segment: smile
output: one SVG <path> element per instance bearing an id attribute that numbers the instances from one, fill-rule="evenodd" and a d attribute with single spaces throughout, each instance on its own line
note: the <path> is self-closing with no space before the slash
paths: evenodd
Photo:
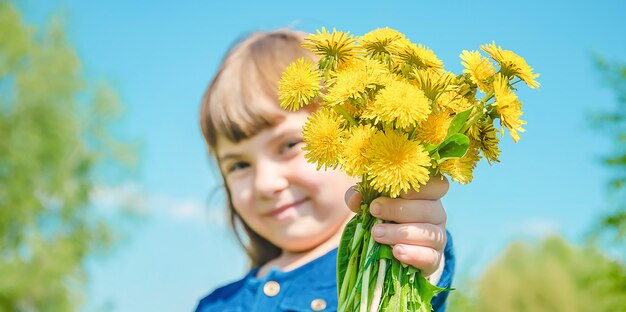
<path id="1" fill-rule="evenodd" d="M 307 201 L 308 201 L 308 197 L 303 199 L 299 200 L 290 204 L 285 205 L 277 207 L 265 214 L 265 216 L 277 219 L 283 219 L 288 216 L 289 212 L 292 208 L 296 208 Z"/>

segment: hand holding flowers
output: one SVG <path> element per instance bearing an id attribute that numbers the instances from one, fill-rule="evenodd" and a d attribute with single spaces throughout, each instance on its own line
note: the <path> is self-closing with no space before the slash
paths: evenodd
<path id="1" fill-rule="evenodd" d="M 459 75 L 448 72 L 432 50 L 412 42 L 401 33 L 388 28 L 381 28 L 358 38 L 345 32 L 323 30 L 307 37 L 304 47 L 321 56 L 317 64 L 300 59 L 285 69 L 279 89 L 279 97 L 284 108 L 295 110 L 310 104 L 320 106 L 304 126 L 303 133 L 307 160 L 318 164 L 318 169 L 339 167 L 350 175 L 363 178 L 358 186 L 362 199 L 358 214 L 346 226 L 339 249 L 338 266 L 339 311 L 431 311 L 430 301 L 435 294 L 444 290 L 428 283 L 421 271 L 396 261 L 408 255 L 401 243 L 402 237 L 388 238 L 387 243 L 396 243 L 395 249 L 375 242 L 371 235 L 393 224 L 381 224 L 385 213 L 398 217 L 402 215 L 402 206 L 376 213 L 377 201 L 423 193 L 421 188 L 443 175 L 463 184 L 471 182 L 473 169 L 482 156 L 490 163 L 499 162 L 499 140 L 494 123 L 498 119 L 502 135 L 507 129 L 515 143 L 519 140 L 525 123 L 514 85 L 522 81 L 532 88 L 538 88 L 537 77 L 525 60 L 511 51 L 502 49 L 493 43 L 480 47 L 491 59 L 476 51 L 463 51 L 460 56 L 465 70 Z M 431 232 L 442 237 L 445 245 L 445 231 L 433 226 Z M 445 225 L 445 213 L 440 223 Z M 416 262 L 416 267 L 427 268 Z"/>
<path id="2" fill-rule="evenodd" d="M 447 239 L 445 229 L 447 216 L 440 199 L 444 196 L 449 187 L 447 179 L 438 179 L 432 179 L 417 192 L 411 190 L 397 198 L 378 197 L 370 205 L 370 211 L 373 216 L 386 222 L 375 225 L 372 231 L 374 240 L 378 243 L 393 246 L 392 249 L 394 257 L 404 263 L 419 269 L 426 276 L 430 276 L 443 265 L 442 260 Z M 351 210 L 358 213 L 360 208 L 362 197 L 355 186 L 346 192 L 346 203 Z M 430 279 L 432 285 L 437 283 Z"/>

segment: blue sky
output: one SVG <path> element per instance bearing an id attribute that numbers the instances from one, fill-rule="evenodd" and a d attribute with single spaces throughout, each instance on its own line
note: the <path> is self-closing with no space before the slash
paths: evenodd
<path id="1" fill-rule="evenodd" d="M 245 270 L 245 259 L 225 225 L 220 195 L 211 196 L 216 187 L 216 172 L 210 166 L 198 125 L 198 110 L 200 99 L 222 57 L 234 40 L 252 31 L 291 27 L 311 32 L 324 26 L 361 35 L 375 28 L 388 26 L 433 49 L 451 71 L 458 73 L 462 70 L 458 56 L 463 49 L 472 50 L 492 41 L 523 56 L 541 74 L 539 91 L 521 87 L 519 94 L 528 124 L 520 142 L 515 145 L 508 136 L 503 140 L 501 163 L 490 167 L 485 161 L 476 169 L 474 182 L 465 186 L 453 184 L 444 201 L 449 217 L 448 227 L 455 240 L 460 275 L 478 273 L 511 239 L 534 239 L 550 233 L 559 233 L 576 242 L 589 230 L 591 220 L 603 211 L 606 202 L 603 187 L 608 173 L 599 165 L 599 157 L 608 151 L 608 140 L 593 132 L 586 119 L 589 112 L 609 106 L 615 99 L 610 90 L 603 86 L 591 59 L 595 52 L 615 60 L 625 61 L 626 40 L 624 36 L 626 3 L 618 1 L 460 1 L 366 1 L 350 2 L 328 1 L 282 3 L 278 1 L 226 1 L 215 4 L 207 1 L 118 1 L 24 0 L 17 3 L 29 23 L 42 25 L 55 13 L 64 13 L 70 42 L 75 46 L 83 62 L 83 73 L 91 81 L 106 80 L 118 91 L 125 106 L 124 120 L 119 129 L 126 136 L 140 139 L 142 143 L 138 178 L 115 188 L 103 189 L 99 194 L 100 205 L 112 205 L 125 196 L 140 196 L 148 213 L 147 220 L 136 225 L 131 236 L 106 258 L 88 263 L 90 280 L 84 311 L 184 311 L 193 309 L 198 299 L 215 287 L 239 277 Z"/>

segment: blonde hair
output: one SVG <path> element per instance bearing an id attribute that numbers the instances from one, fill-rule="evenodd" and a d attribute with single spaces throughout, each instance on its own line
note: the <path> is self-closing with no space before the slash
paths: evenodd
<path id="1" fill-rule="evenodd" d="M 279 30 L 271 32 L 255 32 L 234 46 L 226 55 L 214 78 L 206 91 L 201 103 L 200 120 L 201 128 L 210 153 L 219 165 L 217 157 L 217 146 L 218 136 L 236 143 L 251 137 L 255 134 L 276 124 L 283 116 L 280 112 L 258 104 L 259 98 L 265 97 L 278 105 L 278 83 L 284 69 L 292 62 L 301 57 L 315 59 L 315 56 L 301 47 L 305 34 L 301 32 L 289 30 Z M 253 267 L 260 266 L 279 256 L 282 250 L 256 233 L 245 223 L 232 206 L 230 191 L 224 182 L 224 186 L 228 200 L 228 215 L 231 227 L 248 256 Z M 242 225 L 243 231 L 247 238 L 246 244 L 241 232 L 237 230 L 238 224 Z"/>

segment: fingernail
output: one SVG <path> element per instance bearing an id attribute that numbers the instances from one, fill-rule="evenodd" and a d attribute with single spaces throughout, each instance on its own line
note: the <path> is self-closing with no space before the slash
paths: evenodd
<path id="1" fill-rule="evenodd" d="M 378 203 L 376 203 L 371 206 L 370 211 L 372 215 L 379 215 L 382 209 L 380 204 Z"/>
<path id="2" fill-rule="evenodd" d="M 351 199 L 358 190 L 356 186 L 352 186 L 346 191 L 345 196 L 345 202 L 348 203 L 349 203 Z"/>
<path id="3" fill-rule="evenodd" d="M 383 230 L 382 226 L 374 226 L 372 230 L 373 235 L 378 238 L 380 238 L 384 236 L 384 228 Z"/>

